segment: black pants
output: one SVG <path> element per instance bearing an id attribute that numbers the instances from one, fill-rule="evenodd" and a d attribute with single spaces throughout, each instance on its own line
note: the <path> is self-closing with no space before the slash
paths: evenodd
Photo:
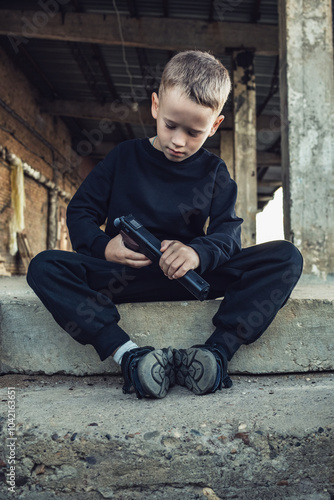
<path id="1" fill-rule="evenodd" d="M 81 344 L 92 344 L 103 361 L 116 349 L 129 340 L 129 336 L 117 325 L 120 317 L 115 304 L 130 302 L 143 302 L 195 299 L 177 280 L 168 280 L 157 265 L 152 265 L 138 269 L 75 253 L 55 250 L 41 252 L 31 261 L 27 277 L 27 281 L 60 326 Z M 274 241 L 244 249 L 224 265 L 212 272 L 203 274 L 203 278 L 210 283 L 209 299 L 225 296 L 212 320 L 216 328 L 212 335 L 204 342 L 220 344 L 225 350 L 229 360 L 241 345 L 253 343 L 267 328 L 279 310 L 288 299 L 302 272 L 302 255 L 289 241 Z"/>

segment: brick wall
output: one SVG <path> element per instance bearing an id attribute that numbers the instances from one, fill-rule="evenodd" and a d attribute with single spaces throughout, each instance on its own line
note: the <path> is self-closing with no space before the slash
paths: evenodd
<path id="1" fill-rule="evenodd" d="M 60 188 L 73 195 L 81 181 L 77 166 L 86 172 L 93 168 L 93 163 L 86 159 L 84 169 L 80 163 L 80 159 L 76 159 L 71 147 L 71 139 L 68 129 L 61 119 L 55 118 L 41 112 L 38 105 L 40 96 L 37 91 L 25 77 L 15 63 L 15 54 L 11 59 L 0 47 L 0 96 L 9 108 L 7 109 L 0 105 L 0 145 L 54 182 Z M 33 255 L 47 248 L 48 238 L 49 190 L 33 179 L 25 175 L 25 195 L 26 199 L 25 216 L 25 230 Z M 0 160 L 0 256 L 5 259 L 6 270 L 14 274 L 23 274 L 25 271 L 19 255 L 13 256 L 9 254 L 9 224 L 13 211 L 11 207 L 11 167 L 7 161 Z M 71 249 L 65 223 L 66 203 L 59 195 L 57 212 L 58 228 L 56 248 Z M 76 168 L 71 173 L 71 161 L 74 157 Z M 45 144 L 44 138 L 49 144 Z"/>

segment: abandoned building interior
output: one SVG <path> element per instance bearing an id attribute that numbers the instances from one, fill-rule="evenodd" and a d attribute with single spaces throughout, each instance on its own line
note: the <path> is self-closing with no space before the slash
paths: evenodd
<path id="1" fill-rule="evenodd" d="M 120 142 L 128 139 L 155 136 L 155 123 L 150 111 L 151 93 L 157 91 L 163 66 L 177 51 L 189 49 L 207 50 L 219 57 L 230 73 L 233 89 L 224 110 L 225 120 L 216 134 L 206 142 L 205 147 L 223 158 L 239 187 L 237 213 L 244 218 L 243 243 L 245 247 L 255 243 L 255 215 L 263 209 L 279 187 L 283 185 L 285 238 L 293 241 L 305 256 L 305 273 L 325 279 L 333 273 L 333 49 L 331 1 L 299 3 L 294 0 L 208 0 L 199 2 L 167 0 L 152 1 L 148 0 L 2 0 L 0 11 L 0 275 L 25 274 L 30 258 L 46 248 L 71 250 L 66 224 L 66 206 L 82 180 L 106 154 Z"/>
<path id="2" fill-rule="evenodd" d="M 0 499 L 74 500 L 111 498 L 119 500 L 228 500 L 334 500 L 333 437 L 334 186 L 333 0 L 35 0 L 0 0 L 0 394 L 1 398 Z M 176 383 L 166 399 L 142 398 L 123 392 L 122 368 L 114 357 L 118 348 L 102 360 L 93 346 L 76 340 L 78 325 L 74 320 L 81 317 L 88 333 L 105 331 L 111 340 L 114 334 L 101 311 L 109 312 L 114 283 L 124 291 L 132 275 L 104 271 L 110 263 L 95 259 L 94 278 L 99 275 L 109 280 L 108 287 L 92 294 L 84 290 L 81 301 L 70 300 L 66 285 L 56 288 L 62 273 L 61 266 L 45 268 L 38 257 L 29 269 L 36 267 L 48 293 L 62 299 L 64 306 L 48 308 L 25 279 L 31 258 L 45 249 L 72 250 L 66 223 L 66 207 L 82 181 L 113 148 L 129 139 L 156 136 L 156 127 L 151 112 L 151 93 L 157 91 L 164 66 L 176 52 L 191 49 L 208 51 L 220 59 L 229 71 L 233 87 L 223 112 L 226 118 L 204 147 L 223 158 L 238 186 L 237 215 L 243 218 L 242 244 L 245 248 L 256 243 L 256 216 L 266 209 L 279 188 L 283 188 L 284 238 L 299 248 L 305 262 L 302 277 L 295 260 L 287 268 L 284 248 L 293 246 L 285 242 L 265 244 L 268 261 L 261 255 L 240 278 L 240 291 L 250 279 L 261 291 L 261 295 L 241 293 L 235 307 L 238 325 L 226 330 L 226 337 L 241 347 L 227 366 L 234 384 L 223 387 L 223 362 L 213 373 L 221 391 L 199 395 Z M 218 308 L 232 302 L 227 295 L 210 300 L 161 300 L 159 293 L 148 301 L 140 289 L 140 301 L 117 302 L 121 327 L 137 346 L 173 347 L 178 351 L 199 346 L 213 335 Z M 301 278 L 264 334 L 263 329 L 278 303 L 282 304 L 280 292 L 295 285 L 297 275 Z M 239 345 L 238 341 L 261 327 L 261 337 L 249 345 Z M 267 263 L 274 254 L 283 263 L 273 278 Z M 79 255 L 61 253 L 62 258 L 79 261 Z M 71 317 L 63 329 L 60 321 L 68 310 Z M 238 290 L 231 278 L 230 297 Z M 245 250 L 244 254 L 255 253 L 259 248 Z M 61 254 L 49 251 L 51 258 Z"/>

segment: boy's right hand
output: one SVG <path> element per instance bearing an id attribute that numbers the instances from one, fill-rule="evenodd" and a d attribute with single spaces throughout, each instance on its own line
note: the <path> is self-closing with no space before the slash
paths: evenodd
<path id="1" fill-rule="evenodd" d="M 150 265 L 152 261 L 142 254 L 129 249 L 125 246 L 123 240 L 122 236 L 119 234 L 110 240 L 106 247 L 105 252 L 105 257 L 107 261 L 113 262 L 126 265 L 135 268 L 139 268 Z"/>

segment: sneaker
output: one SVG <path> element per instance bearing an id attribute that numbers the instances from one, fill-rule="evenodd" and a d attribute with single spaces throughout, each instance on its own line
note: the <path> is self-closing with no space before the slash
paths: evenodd
<path id="1" fill-rule="evenodd" d="M 130 393 L 132 385 L 139 399 L 144 397 L 165 398 L 169 388 L 175 383 L 175 377 L 173 359 L 173 352 L 171 347 L 157 350 L 149 346 L 136 348 L 125 353 L 122 359 L 121 368 L 125 383 L 123 387 L 123 393 Z"/>
<path id="2" fill-rule="evenodd" d="M 219 345 L 215 344 L 205 344 L 203 345 L 196 345 L 187 349 L 174 349 L 173 353 L 174 357 L 175 379 L 176 383 L 186 387 L 197 395 L 202 395 L 215 392 L 223 388 L 230 388 L 232 385 L 232 381 L 227 373 L 227 359 L 225 353 Z"/>

